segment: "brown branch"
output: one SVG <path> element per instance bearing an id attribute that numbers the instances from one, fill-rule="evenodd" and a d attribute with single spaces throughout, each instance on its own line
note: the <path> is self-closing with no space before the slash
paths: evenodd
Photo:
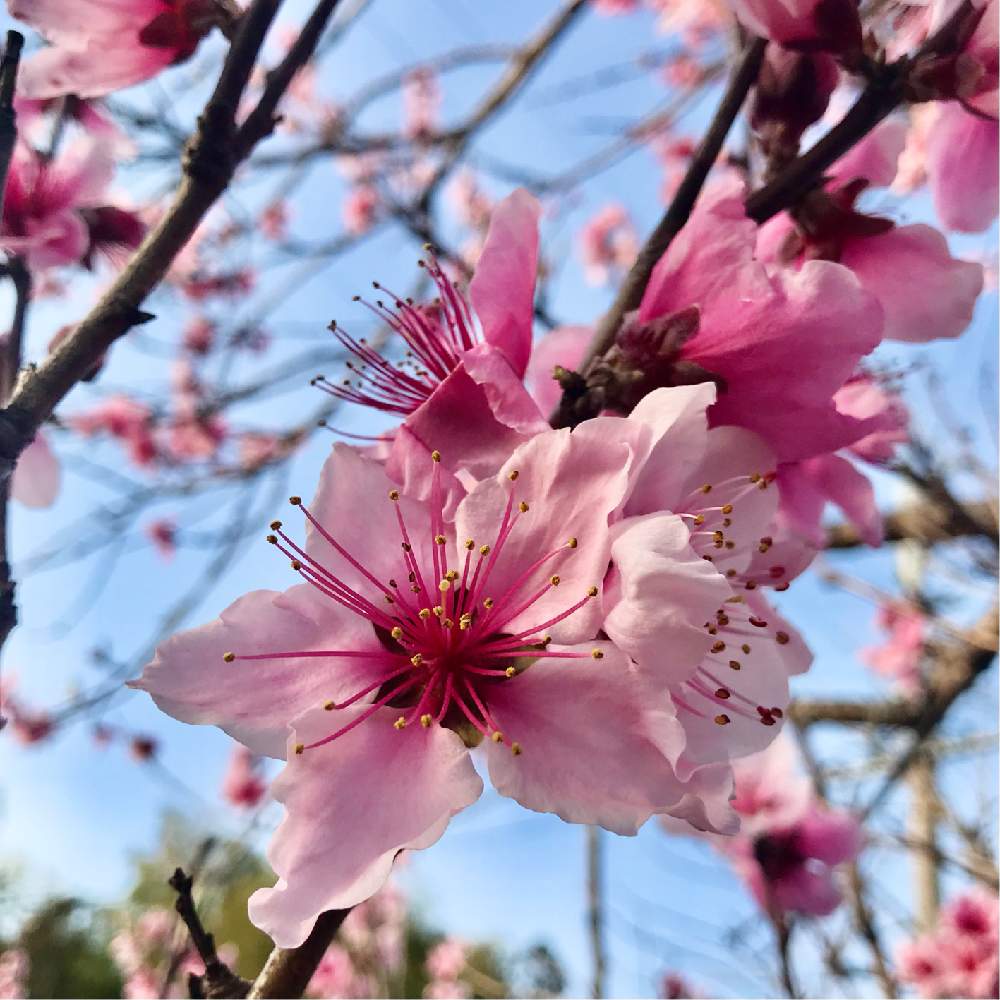
<path id="1" fill-rule="evenodd" d="M 997 521 L 995 508 L 987 502 L 976 502 L 963 505 L 964 517 L 957 514 L 954 509 L 928 499 L 903 507 L 884 518 L 885 542 L 912 540 L 930 545 L 963 537 L 981 535 L 995 544 L 997 540 Z M 826 549 L 843 549 L 859 547 L 864 544 L 855 527 L 845 523 L 832 526 L 827 533 Z"/>
<path id="2" fill-rule="evenodd" d="M 304 991 L 323 956 L 350 910 L 333 910 L 321 914 L 306 940 L 299 947 L 290 949 L 275 948 L 267 960 L 261 972 L 251 987 L 248 996 L 252 998 L 283 998 L 300 997 Z"/>
<path id="3" fill-rule="evenodd" d="M 177 868 L 167 883 L 178 893 L 175 908 L 188 929 L 193 944 L 205 966 L 205 976 L 190 975 L 189 980 L 189 992 L 191 997 L 223 998 L 242 998 L 247 996 L 250 985 L 247 981 L 236 975 L 218 957 L 213 935 L 205 930 L 198 913 L 192 896 L 193 878 L 185 874 L 181 868 Z"/>
<path id="4" fill-rule="evenodd" d="M 879 933 L 867 901 L 867 892 L 858 862 L 854 861 L 848 867 L 848 893 L 853 917 L 856 927 L 869 948 L 874 964 L 874 971 L 885 997 L 892 998 L 898 996 L 898 988 L 886 960 Z"/>
<path id="5" fill-rule="evenodd" d="M 594 826 L 587 826 L 586 832 L 587 896 L 587 920 L 592 966 L 592 990 L 591 995 L 596 998 L 604 997 L 607 960 L 604 937 L 604 910 L 601 829 Z"/>
<path id="6" fill-rule="evenodd" d="M 5 47 L 0 65 L 0 204 L 4 192 L 8 170 L 17 138 L 16 119 L 13 102 L 16 79 L 24 37 L 19 31 L 7 31 Z"/>
<path id="7" fill-rule="evenodd" d="M 921 930 L 930 931 L 936 923 L 940 904 L 940 888 L 938 870 L 940 853 L 937 843 L 939 813 L 937 803 L 934 756 L 924 747 L 910 767 L 908 781 L 910 791 L 909 812 L 910 836 L 914 844 L 913 857 L 917 923 Z"/>
<path id="8" fill-rule="evenodd" d="M 602 318 L 596 330 L 583 366 L 590 360 L 606 353 L 610 348 L 626 314 L 639 306 L 653 269 L 674 238 L 687 221 L 710 170 L 716 160 L 735 119 L 757 77 L 766 45 L 764 40 L 755 38 L 748 43 L 734 70 L 716 113 L 694 156 L 669 208 L 638 254 L 636 261 L 626 277 L 613 304 Z"/>

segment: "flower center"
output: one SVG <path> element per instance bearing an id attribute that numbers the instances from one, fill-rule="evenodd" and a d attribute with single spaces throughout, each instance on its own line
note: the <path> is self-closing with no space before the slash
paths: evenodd
<path id="1" fill-rule="evenodd" d="M 490 691 L 498 684 L 510 683 L 537 658 L 602 658 L 602 652 L 550 651 L 547 629 L 569 617 L 598 595 L 596 585 L 562 611 L 526 628 L 514 623 L 562 581 L 558 575 L 543 573 L 543 567 L 557 556 L 578 546 L 575 537 L 526 565 L 499 594 L 494 590 L 496 565 L 521 516 L 529 511 L 529 504 L 515 496 L 516 471 L 510 473 L 507 504 L 493 540 L 481 546 L 469 538 L 458 548 L 460 568 L 448 568 L 448 529 L 445 523 L 439 452 L 435 452 L 428 523 L 430 559 L 422 562 L 400 507 L 398 490 L 389 490 L 389 499 L 395 506 L 401 549 L 400 576 L 381 581 L 346 550 L 295 496 L 290 500 L 334 550 L 365 579 L 367 595 L 311 556 L 284 532 L 280 521 L 272 522 L 268 540 L 290 559 L 292 568 L 324 595 L 372 624 L 381 649 L 317 650 L 224 655 L 225 662 L 293 658 L 339 658 L 373 661 L 368 683 L 343 701 L 327 701 L 323 707 L 333 713 L 370 699 L 360 714 L 315 743 L 297 745 L 296 753 L 329 743 L 352 730 L 386 706 L 401 709 L 393 724 L 400 731 L 416 721 L 426 728 L 437 723 L 456 730 L 472 730 L 501 744 L 507 741 L 489 710 Z M 519 742 L 508 742 L 514 755 L 522 752 Z"/>

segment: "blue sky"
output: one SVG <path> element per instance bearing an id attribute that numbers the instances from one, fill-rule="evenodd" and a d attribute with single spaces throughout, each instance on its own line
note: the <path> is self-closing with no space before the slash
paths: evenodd
<path id="1" fill-rule="evenodd" d="M 153 847 L 164 807 L 187 809 L 197 824 L 234 834 L 242 824 L 217 798 L 230 741 L 215 731 L 184 726 L 159 714 L 144 695 L 124 691 L 107 705 L 106 721 L 162 739 L 162 768 L 142 768 L 117 748 L 95 749 L 86 724 L 68 728 L 40 748 L 25 749 L 0 736 L 0 859 L 24 866 L 28 900 L 52 891 L 111 901 L 129 888 L 131 853 Z M 609 898 L 610 989 L 617 996 L 649 994 L 664 968 L 681 969 L 711 995 L 768 995 L 773 968 L 767 931 L 729 872 L 702 843 L 665 835 L 652 823 L 633 839 L 605 836 Z M 459 817 L 437 847 L 414 857 L 401 875 L 414 900 L 440 927 L 514 948 L 543 938 L 552 945 L 570 973 L 569 994 L 585 992 L 589 974 L 584 922 L 584 831 L 522 809 L 488 791 L 478 806 Z M 87 654 L 99 646 L 126 663 L 145 649 L 165 608 L 200 576 L 206 553 L 187 547 L 166 567 L 134 528 L 112 566 L 106 553 L 25 578 L 19 590 L 22 624 L 4 652 L 4 670 L 17 676 L 19 692 L 31 703 L 55 705 L 102 680 Z M 668 50 L 674 42 L 655 35 L 648 14 L 610 20 L 588 12 L 513 109 L 484 131 L 473 156 L 555 174 L 614 140 L 624 124 L 658 106 L 669 96 L 654 74 L 598 92 L 580 84 L 595 69 L 629 63 L 640 50 Z M 487 6 L 467 0 L 436 0 L 416 16 L 409 0 L 376 0 L 322 75 L 321 89 L 332 97 L 345 97 L 378 73 L 464 44 L 523 40 L 554 5 L 527 0 Z M 277 291 L 280 304 L 265 321 L 275 343 L 259 371 L 306 347 L 327 345 L 326 324 L 335 317 L 355 333 L 367 330 L 365 314 L 349 300 L 374 278 L 404 289 L 412 282 L 419 248 L 396 232 L 383 232 L 313 279 L 285 286 L 290 268 L 260 253 L 262 295 Z M 581 223 L 608 199 L 622 201 L 645 233 L 658 216 L 660 175 L 650 152 L 638 151 L 572 195 L 557 223 L 545 226 L 543 248 L 555 272 L 548 308 L 563 322 L 591 322 L 608 302 L 608 292 L 584 284 L 573 241 Z M 798 693 L 877 695 L 885 690 L 856 659 L 856 650 L 875 641 L 871 604 L 807 577 L 782 598 L 782 608 L 806 633 L 817 656 L 812 673 L 796 681 Z M 978 449 L 991 460 L 993 411 L 981 406 L 983 376 L 996 382 L 996 294 L 983 296 L 973 328 L 958 342 L 883 352 L 887 361 L 937 369 L 960 420 L 973 425 Z M 69 458 L 63 495 L 54 509 L 39 514 L 14 510 L 15 560 L 26 560 L 52 543 L 71 547 L 100 523 L 80 518 L 115 498 L 114 482 L 95 479 L 80 463 L 84 457 L 130 474 L 111 445 L 79 450 L 57 435 Z M 165 361 L 187 315 L 174 299 L 161 295 L 153 305 L 159 318 L 119 348 L 99 384 L 154 396 L 167 381 Z M 288 570 L 255 535 L 242 544 L 189 610 L 187 625 L 208 619 L 248 588 L 288 586 Z M 295 205 L 292 230 L 303 239 L 326 239 L 338 233 L 342 181 L 332 162 L 318 164 Z M 306 417 L 320 402 L 305 382 L 288 384 L 277 400 L 244 408 L 232 417 L 241 427 L 282 428 Z M 75 284 L 72 300 L 38 304 L 32 313 L 28 355 L 39 358 L 54 329 L 80 315 L 105 278 Z M 459 120 L 499 68 L 461 70 L 443 79 L 446 120 Z M 273 482 L 275 500 L 293 491 L 309 496 L 331 438 L 320 434 L 293 460 L 286 482 Z M 185 504 L 184 517 L 199 529 L 231 523 L 238 514 L 231 496 L 222 492 Z M 889 552 L 867 552 L 830 559 L 882 587 L 892 588 L 893 558 Z M 985 684 L 961 708 L 969 721 L 995 718 L 995 685 Z M 956 773 L 975 792 L 995 789 L 995 767 L 970 762 Z M 398 100 L 392 97 L 374 105 L 363 124 L 374 129 L 398 122 Z M 936 427 L 918 372 L 910 398 L 918 425 Z M 278 179 L 240 189 L 234 200 L 241 206 L 260 205 Z M 833 756 L 849 758 L 855 743 L 823 732 L 820 745 Z M 162 78 L 167 91 L 196 76 L 195 67 L 180 67 Z M 62 406 L 67 415 L 83 409 L 95 391 L 84 386 Z M 996 237 L 956 240 L 963 253 L 981 253 Z M 265 486 L 258 501 L 261 535 L 270 516 Z M 898 500 L 898 484 L 879 482 L 885 504 Z M 956 617 L 973 614 L 976 602 L 960 594 Z M 882 876 L 897 883 L 905 868 L 888 861 Z M 336 422 L 354 428 L 370 429 L 362 413 Z M 906 217 L 924 217 L 927 207 L 919 199 L 906 207 Z M 554 88 L 569 81 L 576 97 L 555 99 Z M 722 931 L 742 927 L 740 941 L 726 944 Z M 237 325 L 252 303 L 222 318 Z M 305 5 L 292 2 L 284 19 L 293 22 Z M 137 184 L 155 191 L 156 176 L 140 176 Z M 243 363 L 232 377 L 250 377 L 255 369 Z M 7 288 L 0 289 L 0 309 L 10 309 Z M 694 109 L 691 130 L 704 120 L 704 110 Z M 443 232 L 451 239 L 455 230 L 444 214 Z M 178 101 L 181 112 L 201 91 Z M 179 510 L 164 500 L 162 513 Z"/>

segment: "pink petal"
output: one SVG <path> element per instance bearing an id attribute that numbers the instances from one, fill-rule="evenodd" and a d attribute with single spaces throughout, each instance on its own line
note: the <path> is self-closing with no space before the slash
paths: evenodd
<path id="1" fill-rule="evenodd" d="M 101 34 L 111 36 L 121 32 L 137 31 L 156 16 L 162 8 L 161 0 L 92 0 L 86 3 L 79 0 L 9 0 L 8 7 L 12 17 L 32 26 L 51 42 L 70 47 L 80 44 L 89 37 Z"/>
<path id="2" fill-rule="evenodd" d="M 857 819 L 845 812 L 814 808 L 797 824 L 799 845 L 806 855 L 832 866 L 853 860 L 859 854 L 862 844 L 862 831 Z"/>
<path id="3" fill-rule="evenodd" d="M 240 654 L 328 649 L 378 650 L 382 648 L 372 628 L 305 583 L 286 592 L 254 591 L 239 599 L 211 623 L 176 635 L 161 645 L 139 679 L 128 686 L 148 692 L 161 710 L 183 722 L 217 725 L 256 753 L 279 757 L 284 754 L 289 722 L 296 716 L 331 699 L 346 697 L 363 688 L 371 671 L 370 660 L 351 661 L 344 658 L 295 658 L 224 663 L 223 654 L 231 651 Z"/>
<path id="4" fill-rule="evenodd" d="M 891 118 L 884 121 L 866 136 L 834 164 L 826 174 L 837 185 L 845 184 L 858 178 L 865 178 L 871 187 L 889 187 L 896 175 L 898 161 L 905 147 L 908 128 L 906 122 L 897 118 Z"/>
<path id="5" fill-rule="evenodd" d="M 517 189 L 494 208 L 487 237 L 468 293 L 482 327 L 485 340 L 503 353 L 518 377 L 525 373 L 531 350 L 535 285 L 537 270 L 539 202 L 525 190 Z"/>
<path id="6" fill-rule="evenodd" d="M 260 889 L 250 897 L 249 909 L 251 921 L 271 936 L 279 947 L 297 947 L 308 935 L 318 915 L 326 910 L 350 907 L 373 895 L 384 884 L 399 850 L 428 848 L 441 837 L 451 817 L 478 799 L 483 786 L 458 735 L 439 726 L 411 726 L 401 731 L 392 726 L 399 710 L 384 708 L 346 735 L 323 746 L 292 753 L 295 742 L 310 743 L 331 733 L 331 716 L 319 708 L 297 719 L 289 744 L 288 765 L 271 787 L 274 798 L 285 805 L 287 814 L 270 845 L 268 857 L 279 881 L 273 888 Z"/>
<path id="7" fill-rule="evenodd" d="M 873 378 L 862 375 L 849 382 L 836 393 L 834 400 L 839 411 L 862 419 L 877 418 L 879 426 L 865 437 L 851 445 L 850 450 L 854 455 L 874 463 L 886 463 L 895 454 L 896 445 L 908 440 L 909 413 L 901 398 L 894 392 L 883 387 Z"/>
<path id="8" fill-rule="evenodd" d="M 59 492 L 61 477 L 61 468 L 44 435 L 39 432 L 18 459 L 11 479 L 10 496 L 28 508 L 44 508 L 53 504 Z"/>
<path id="9" fill-rule="evenodd" d="M 569 326 L 555 329 L 541 337 L 534 345 L 526 372 L 526 383 L 540 410 L 544 413 L 552 412 L 560 400 L 562 389 L 552 376 L 553 368 L 558 365 L 570 371 L 578 370 L 593 334 L 591 327 Z"/>
<path id="10" fill-rule="evenodd" d="M 18 86 L 21 97 L 46 99 L 71 93 L 83 98 L 99 97 L 114 91 L 126 88 L 150 78 L 172 62 L 176 54 L 172 49 L 146 47 L 133 36 L 113 39 L 109 37 L 92 40 L 84 51 L 55 46 L 42 50 L 25 61 L 18 74 Z"/>
<path id="11" fill-rule="evenodd" d="M 856 274 L 863 287 L 879 300 L 885 313 L 884 338 L 893 340 L 923 343 L 933 339 L 957 337 L 967 328 L 972 319 L 975 302 L 983 286 L 983 269 L 980 264 L 952 258 L 945 238 L 940 232 L 927 225 L 912 225 L 894 229 L 883 234 L 850 241 L 843 248 L 840 261 Z"/>
<path id="12" fill-rule="evenodd" d="M 626 514 L 641 514 L 673 509 L 689 490 L 693 472 L 703 461 L 708 443 L 706 410 L 716 399 L 715 385 L 709 382 L 697 385 L 658 389 L 646 395 L 631 412 L 629 420 L 649 429 L 651 442 L 626 506 Z"/>
<path id="13" fill-rule="evenodd" d="M 568 822 L 596 824 L 619 834 L 633 835 L 649 816 L 678 803 L 683 791 L 663 753 L 666 747 L 675 752 L 682 736 L 674 718 L 641 685 L 622 654 L 607 644 L 594 644 L 604 651 L 604 659 L 537 661 L 508 684 L 499 685 L 490 697 L 490 708 L 505 737 L 504 744 L 489 743 L 487 753 L 491 780 L 497 791 L 536 811 L 555 813 Z M 510 743 L 518 742 L 523 752 L 513 755 Z"/>
<path id="14" fill-rule="evenodd" d="M 610 552 L 615 565 L 614 584 L 605 595 L 606 616 L 602 627 L 617 647 L 629 655 L 649 682 L 655 686 L 681 682 L 692 674 L 714 641 L 703 626 L 733 592 L 718 571 L 691 548 L 689 529 L 681 518 L 672 514 L 654 514 L 628 519 L 619 526 Z"/>
<path id="15" fill-rule="evenodd" d="M 489 586 L 495 599 L 506 593 L 528 566 L 548 553 L 559 551 L 538 573 L 539 578 L 557 574 L 561 581 L 507 626 L 513 632 L 532 628 L 584 598 L 589 587 L 600 585 L 607 569 L 610 546 L 608 519 L 623 501 L 629 482 L 630 447 L 626 442 L 595 431 L 590 420 L 574 431 L 550 429 L 517 448 L 495 478 L 482 481 L 461 503 L 456 514 L 456 537 L 494 545 L 509 497 L 513 494 L 515 525 L 492 569 Z M 549 630 L 557 641 L 582 641 L 595 634 L 601 612 L 595 599 Z M 527 512 L 518 512 L 520 502 L 527 504 Z M 574 548 L 566 545 L 570 538 L 578 540 Z M 508 477 L 516 470 L 516 482 Z"/>
<path id="16" fill-rule="evenodd" d="M 801 865 L 790 876 L 778 880 L 770 886 L 773 901 L 780 910 L 795 912 L 810 916 L 826 916 L 833 912 L 841 902 L 842 897 L 834 881 L 833 874 L 827 871 L 814 872 Z"/>
<path id="17" fill-rule="evenodd" d="M 801 464 L 801 474 L 810 479 L 820 495 L 838 506 L 850 522 L 854 524 L 865 543 L 877 547 L 883 538 L 882 518 L 875 503 L 874 489 L 869 479 L 848 460 L 835 454 L 807 460 Z"/>
<path id="18" fill-rule="evenodd" d="M 998 215 L 998 122 L 967 113 L 958 103 L 943 103 L 936 121 L 929 134 L 927 153 L 927 168 L 932 196 L 937 214 L 946 228 L 964 232 L 982 232 Z"/>
<path id="19" fill-rule="evenodd" d="M 733 792 L 733 771 L 728 765 L 709 765 L 695 771 L 685 785 L 685 793 L 680 802 L 669 810 L 669 816 L 676 820 L 680 820 L 699 831 L 731 836 L 740 830 L 740 817 L 734 810 L 731 803 Z M 669 831 L 676 831 L 679 827 L 665 823 Z"/>

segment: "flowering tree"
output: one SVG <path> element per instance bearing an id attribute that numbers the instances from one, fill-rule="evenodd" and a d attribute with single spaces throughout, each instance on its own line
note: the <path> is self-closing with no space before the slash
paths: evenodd
<path id="1" fill-rule="evenodd" d="M 696 851 L 737 878 L 751 915 L 735 928 L 696 903 L 698 878 L 685 869 L 677 955 L 640 908 L 629 918 L 658 953 L 658 986 L 664 997 L 743 992 L 996 997 L 995 708 L 981 682 L 997 654 L 995 476 L 984 443 L 994 422 L 995 330 L 982 306 L 994 286 L 997 211 L 997 11 L 993 0 L 568 0 L 531 6 L 514 44 L 487 40 L 366 66 L 365 31 L 384 41 L 425 27 L 407 5 L 383 39 L 382 0 L 15 0 L 0 77 L 1 244 L 11 329 L 0 344 L 0 537 L 3 738 L 39 750 L 84 729 L 116 768 L 122 748 L 146 776 L 248 820 L 241 839 L 266 839 L 270 875 L 256 882 L 215 877 L 274 946 L 264 961 L 212 935 L 225 915 L 197 902 L 208 850 L 172 855 L 160 871 L 184 930 L 162 900 L 136 900 L 109 950 L 128 996 L 503 996 L 521 983 L 463 930 L 423 944 L 412 979 L 403 898 L 390 879 L 423 851 L 448 854 L 448 827 L 485 795 L 586 831 L 591 992 L 606 993 L 614 896 L 602 830 Z M 581 99 L 616 114 L 652 104 L 570 159 L 534 130 L 554 106 L 564 128 Z M 172 747 L 197 736 L 181 722 L 230 736 L 225 774 L 209 789 L 198 766 L 179 778 L 170 765 Z M 700 985 L 699 969 L 679 968 L 683 948 L 708 942 L 746 951 L 756 964 Z M 32 961 L 14 926 L 0 955 L 0 996 L 25 994 Z M 73 691 L 46 699 L 46 661 L 71 653 Z M 525 984 L 540 996 L 564 987 L 544 948 Z M 259 531 L 273 561 L 236 569 Z M 831 636 L 828 607 L 848 603 L 849 633 Z M 864 646 L 861 601 L 869 602 L 879 638 Z M 614 38 L 628 58 L 602 66 L 601 41 Z M 89 655 L 80 651 L 88 615 L 103 622 Z M 36 634 L 42 613 L 59 607 L 47 647 Z M 969 368 L 985 372 L 979 405 L 966 385 Z M 110 792 L 115 813 L 132 816 L 128 794 Z M 457 19 L 471 38 L 481 31 L 467 10 Z"/>

